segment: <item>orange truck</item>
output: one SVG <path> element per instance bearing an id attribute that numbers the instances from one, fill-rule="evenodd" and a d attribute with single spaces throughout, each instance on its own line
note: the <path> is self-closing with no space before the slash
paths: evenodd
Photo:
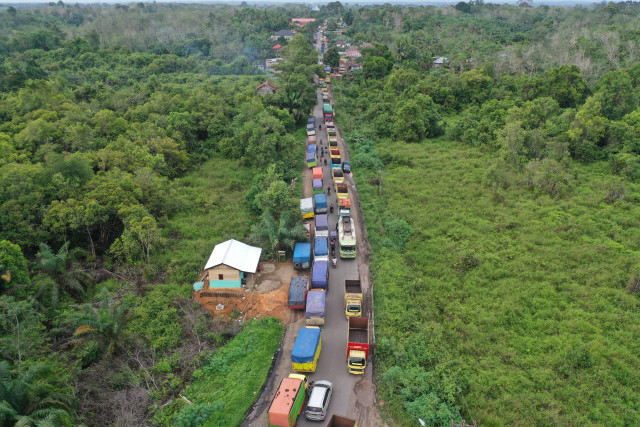
<path id="1" fill-rule="evenodd" d="M 307 398 L 308 382 L 306 375 L 296 374 L 290 374 L 288 378 L 283 378 L 277 391 L 269 407 L 267 414 L 269 427 L 294 427 L 302 411 Z"/>

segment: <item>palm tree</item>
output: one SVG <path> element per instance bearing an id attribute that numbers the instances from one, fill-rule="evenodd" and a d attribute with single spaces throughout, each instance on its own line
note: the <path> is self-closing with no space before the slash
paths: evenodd
<path id="1" fill-rule="evenodd" d="M 263 214 L 260 223 L 254 225 L 251 230 L 251 240 L 264 246 L 268 247 L 275 259 L 278 251 L 284 249 L 288 249 L 293 250 L 296 242 L 306 240 L 305 234 L 307 230 L 301 223 L 293 220 L 293 214 L 290 212 L 284 212 L 278 222 L 268 213 Z"/>
<path id="2" fill-rule="evenodd" d="M 100 302 L 96 306 L 89 304 L 82 306 L 82 312 L 73 316 L 71 320 L 76 329 L 74 336 L 79 337 L 94 337 L 99 340 L 104 351 L 104 357 L 108 358 L 115 353 L 126 351 L 134 339 L 132 335 L 126 328 L 135 315 L 134 307 L 129 303 L 111 298 L 103 288 Z"/>
<path id="3" fill-rule="evenodd" d="M 40 274 L 34 279 L 34 283 L 38 288 L 36 292 L 36 297 L 41 303 L 47 294 L 50 299 L 50 306 L 56 307 L 60 299 L 60 293 L 62 288 L 74 296 L 78 296 L 84 293 L 85 285 L 89 280 L 88 276 L 73 263 L 72 257 L 68 250 L 69 242 L 67 242 L 56 253 L 45 243 L 40 243 L 40 249 L 36 256 L 37 260 L 37 264 Z"/>
<path id="4" fill-rule="evenodd" d="M 11 426 L 37 427 L 52 426 L 65 426 L 72 425 L 70 416 L 71 406 L 69 399 L 65 396 L 56 391 L 55 387 L 45 379 L 52 372 L 48 366 L 41 364 L 32 365 L 28 370 L 12 375 L 7 361 L 0 361 L 0 427 Z"/>

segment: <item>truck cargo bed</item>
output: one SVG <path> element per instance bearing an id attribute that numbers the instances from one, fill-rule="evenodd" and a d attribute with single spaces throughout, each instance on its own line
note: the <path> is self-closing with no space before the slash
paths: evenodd
<path id="1" fill-rule="evenodd" d="M 351 329 L 349 331 L 348 338 L 348 342 L 353 343 L 368 343 L 367 334 L 367 330 Z"/>

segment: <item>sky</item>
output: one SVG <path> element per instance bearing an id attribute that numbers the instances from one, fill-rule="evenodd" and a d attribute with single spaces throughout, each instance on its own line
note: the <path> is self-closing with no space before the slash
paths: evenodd
<path id="1" fill-rule="evenodd" d="M 455 4 L 462 0 L 436 0 L 432 1 L 412 0 L 339 0 L 343 3 L 350 3 L 363 5 L 368 4 L 381 4 L 385 3 L 398 4 L 410 4 L 417 5 L 422 4 L 426 5 Z M 283 4 L 288 3 L 307 4 L 311 5 L 316 4 L 326 4 L 333 0 L 316 1 L 292 0 L 246 0 L 249 5 L 260 4 Z M 141 1 L 144 3 L 152 2 L 148 0 L 98 0 L 64 1 L 65 4 L 72 5 L 77 3 L 84 4 L 124 4 L 137 3 Z M 217 1 L 211 0 L 196 1 L 192 0 L 156 0 L 157 3 L 206 3 L 239 4 L 242 0 Z M 534 6 L 544 4 L 590 4 L 596 2 L 595 0 L 590 1 L 570 0 L 534 0 Z M 0 5 L 32 4 L 36 3 L 43 4 L 49 3 L 49 0 L 45 1 L 41 0 L 16 0 L 0 1 Z M 488 0 L 487 2 L 498 4 L 507 3 L 514 4 L 518 0 Z"/>
<path id="2" fill-rule="evenodd" d="M 434 0 L 430 1 L 416 0 L 339 0 L 343 3 L 350 3 L 363 5 L 370 4 L 378 4 L 389 3 L 393 4 L 432 5 L 455 4 L 462 0 Z M 292 3 L 313 5 L 314 4 L 326 4 L 333 0 L 245 0 L 249 5 L 260 4 L 279 4 Z M 84 4 L 113 4 L 146 3 L 153 3 L 149 0 L 69 0 L 67 1 L 63 0 L 65 4 L 72 5 L 77 3 Z M 552 5 L 585 4 L 591 4 L 601 0 L 533 0 L 533 5 L 538 6 L 543 4 Z M 239 4 L 243 0 L 203 0 L 199 1 L 189 0 L 156 0 L 157 3 L 199 3 L 210 4 L 214 3 Z M 3 5 L 7 6 L 13 4 L 47 4 L 50 0 L 13 0 L 4 1 L 0 0 L 0 7 Z M 504 3 L 515 4 L 518 0 L 486 0 L 487 3 L 501 4 Z M 57 2 L 59 0 L 51 0 Z"/>

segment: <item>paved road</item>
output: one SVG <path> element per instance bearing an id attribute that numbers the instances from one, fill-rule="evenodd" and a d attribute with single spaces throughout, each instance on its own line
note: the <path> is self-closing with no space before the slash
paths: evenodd
<path id="1" fill-rule="evenodd" d="M 326 380 L 333 382 L 334 390 L 325 422 L 314 422 L 306 420 L 302 413 L 296 426 L 325 426 L 333 414 L 357 418 L 359 427 L 375 427 L 384 425 L 375 404 L 375 390 L 372 380 L 372 369 L 369 365 L 364 376 L 348 374 L 346 362 L 347 322 L 344 312 L 344 278 L 361 278 L 366 292 L 369 285 L 368 264 L 362 237 L 363 226 L 359 210 L 359 201 L 352 176 L 346 173 L 345 180 L 349 186 L 349 195 L 352 201 L 352 215 L 356 224 L 356 232 L 358 257 L 354 259 L 339 259 L 335 269 L 330 267 L 329 278 L 329 291 L 327 295 L 325 314 L 325 324 L 322 328 L 322 348 L 316 372 L 310 374 L 311 381 Z M 286 328 L 285 334 L 268 380 L 260 397 L 242 427 L 267 427 L 266 411 L 282 378 L 286 377 L 291 371 L 291 352 L 299 329 L 304 326 L 304 312 L 292 311 L 291 322 Z M 328 140 L 323 118 L 321 89 L 317 91 L 318 101 L 313 112 L 317 124 L 322 124 L 322 131 L 317 132 L 318 148 L 325 147 L 325 154 L 329 165 Z M 303 172 L 303 197 L 312 197 L 311 183 L 312 175 L 310 169 L 305 168 Z M 333 214 L 329 215 L 329 229 L 334 229 L 337 222 L 337 201 L 333 188 L 327 201 L 336 207 Z M 332 183 L 330 165 L 323 166 L 325 188 Z M 338 129 L 339 145 L 343 159 L 347 158 L 346 149 Z"/>

